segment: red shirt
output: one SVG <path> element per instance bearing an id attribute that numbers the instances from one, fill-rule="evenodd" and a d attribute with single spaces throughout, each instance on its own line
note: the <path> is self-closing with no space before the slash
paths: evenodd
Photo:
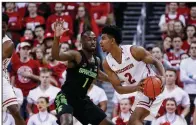
<path id="1" fill-rule="evenodd" d="M 176 20 L 175 21 L 179 20 L 180 15 L 181 14 L 177 13 L 176 18 L 172 19 L 170 19 L 168 14 L 165 14 L 165 18 L 166 22 L 167 23 L 172 20 Z"/>
<path id="2" fill-rule="evenodd" d="M 35 75 L 39 75 L 39 63 L 35 60 L 30 59 L 28 62 L 24 63 L 23 63 L 18 59 L 19 57 L 20 56 L 16 54 L 12 56 L 11 63 L 11 71 L 10 75 L 13 76 L 15 76 L 15 83 L 16 87 L 20 88 L 22 91 L 24 96 L 27 96 L 30 90 L 38 86 L 37 82 L 28 78 L 23 77 L 23 76 L 19 74 L 24 71 L 29 72 Z"/>
<path id="3" fill-rule="evenodd" d="M 190 12 L 190 9 L 188 7 L 182 8 L 179 7 L 177 10 L 177 11 L 179 14 L 184 16 L 185 18 L 186 19 L 187 19 Z"/>
<path id="4" fill-rule="evenodd" d="M 188 52 L 188 51 L 190 47 L 189 43 L 188 43 L 186 39 L 185 41 L 183 41 L 182 49 L 186 52 Z"/>
<path id="5" fill-rule="evenodd" d="M 169 52 L 166 53 L 166 54 L 168 58 L 168 60 L 171 64 L 173 66 L 179 65 L 180 63 L 180 54 L 184 53 L 184 51 L 181 51 L 179 55 L 178 56 L 173 53 L 175 52 L 171 51 Z"/>
<path id="6" fill-rule="evenodd" d="M 70 16 L 66 15 L 59 16 L 55 14 L 54 14 L 50 16 L 49 16 L 46 23 L 46 32 L 50 32 L 53 33 L 53 29 L 55 21 L 58 19 L 62 18 L 64 21 L 64 28 L 68 28 L 70 33 L 72 34 L 73 30 L 73 22 Z"/>
<path id="7" fill-rule="evenodd" d="M 78 8 L 79 5 L 77 3 L 71 2 L 66 2 L 65 4 L 64 2 L 65 10 L 65 15 L 69 15 L 72 19 L 73 21 L 75 19 L 77 14 Z"/>
<path id="8" fill-rule="evenodd" d="M 52 75 L 56 80 L 58 83 L 58 87 L 61 87 L 61 83 L 60 83 L 59 79 L 63 77 L 62 76 L 63 73 L 67 68 L 65 64 L 59 62 L 57 65 L 53 66 L 50 64 L 49 63 L 47 67 L 52 70 Z"/>
<path id="9" fill-rule="evenodd" d="M 196 19 L 194 20 L 193 21 L 190 17 L 187 21 L 188 25 L 192 25 L 196 26 Z"/>
<path id="10" fill-rule="evenodd" d="M 24 19 L 24 26 L 32 29 L 33 31 L 35 27 L 35 26 L 40 25 L 41 25 L 45 24 L 45 20 L 44 17 L 37 15 L 35 18 L 27 17 Z"/>

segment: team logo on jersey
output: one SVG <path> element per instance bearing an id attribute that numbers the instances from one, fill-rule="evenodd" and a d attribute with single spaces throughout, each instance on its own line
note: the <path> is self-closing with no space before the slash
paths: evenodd
<path id="1" fill-rule="evenodd" d="M 93 78 L 96 78 L 97 77 L 97 73 L 92 72 L 92 69 L 88 70 L 84 68 L 80 68 L 79 71 L 79 73 L 84 74 Z"/>
<path id="2" fill-rule="evenodd" d="M 116 71 L 114 72 L 117 74 L 119 74 L 128 70 L 134 67 L 133 63 L 130 64 L 123 68 Z"/>
<path id="3" fill-rule="evenodd" d="M 21 75 L 25 72 L 26 73 L 31 73 L 32 74 L 33 73 L 32 69 L 28 66 L 21 66 L 18 70 L 17 72 L 18 76 L 18 80 L 22 83 L 27 83 L 31 80 L 29 78 L 25 77 L 24 77 Z"/>

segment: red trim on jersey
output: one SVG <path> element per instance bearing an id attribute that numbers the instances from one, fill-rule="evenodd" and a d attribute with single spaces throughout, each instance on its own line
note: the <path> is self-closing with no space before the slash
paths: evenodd
<path id="1" fill-rule="evenodd" d="M 150 108 L 150 106 L 139 102 L 137 105 L 148 106 L 146 107 Z"/>
<path id="2" fill-rule="evenodd" d="M 14 97 L 15 98 L 11 98 L 4 101 L 3 103 L 7 103 L 6 102 L 14 99 L 18 99 Z"/>
<path id="3" fill-rule="evenodd" d="M 150 73 L 150 69 L 146 63 L 146 67 L 148 71 L 147 77 L 148 77 Z"/>
<path id="4" fill-rule="evenodd" d="M 11 100 L 4 104 L 3 103 L 3 107 L 8 104 L 12 102 L 17 102 L 17 99 L 13 100 Z"/>

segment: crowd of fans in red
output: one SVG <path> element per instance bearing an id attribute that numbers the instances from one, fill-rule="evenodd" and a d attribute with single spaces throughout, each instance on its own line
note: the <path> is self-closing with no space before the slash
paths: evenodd
<path id="1" fill-rule="evenodd" d="M 3 4 L 3 10 L 9 17 L 9 21 L 8 36 L 14 41 L 16 48 L 16 52 L 13 54 L 11 62 L 8 68 L 10 74 L 11 84 L 15 87 L 21 89 L 24 100 L 21 104 L 21 112 L 24 118 L 27 119 L 34 114 L 39 112 L 39 108 L 36 107 L 37 101 L 41 96 L 48 97 L 51 113 L 55 115 L 55 112 L 53 103 L 56 95 L 60 90 L 61 85 L 64 83 L 66 74 L 66 62 L 60 62 L 53 59 L 51 55 L 51 49 L 53 42 L 53 38 L 54 22 L 58 19 L 64 19 L 64 28 L 67 30 L 61 38 L 60 51 L 66 51 L 70 49 L 81 49 L 80 39 L 80 35 L 85 29 L 90 29 L 99 37 L 102 27 L 107 24 L 113 24 L 114 20 L 112 3 L 14 3 L 8 2 Z M 162 39 L 161 46 L 155 46 L 150 50 L 153 56 L 162 62 L 166 70 L 166 86 L 164 91 L 167 91 L 167 96 L 175 98 L 178 115 L 186 119 L 188 124 L 189 125 L 194 111 L 194 100 L 196 97 L 196 72 L 193 70 L 196 69 L 196 6 L 187 7 L 185 3 L 168 3 L 166 6 L 166 12 L 161 16 L 159 25 L 162 32 Z M 114 107 L 112 115 L 114 117 L 113 121 L 118 125 L 123 125 L 127 122 L 130 115 L 129 109 L 133 103 L 135 94 L 134 93 L 130 94 L 120 95 L 115 92 L 113 97 Z M 107 98 L 100 101 L 100 102 L 95 99 L 101 108 L 106 111 Z M 167 103 L 166 100 L 164 104 L 160 109 L 158 118 L 160 118 L 166 113 L 165 106 L 167 107 Z M 165 122 L 151 123 L 155 125 L 176 125 L 169 122 L 169 120 Z"/>

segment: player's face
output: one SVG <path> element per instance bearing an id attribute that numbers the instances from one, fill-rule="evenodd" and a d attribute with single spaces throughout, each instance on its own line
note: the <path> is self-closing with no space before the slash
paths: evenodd
<path id="1" fill-rule="evenodd" d="M 176 74 L 172 71 L 166 71 L 166 84 L 168 85 L 175 84 L 176 78 Z"/>
<path id="2" fill-rule="evenodd" d="M 7 23 L 3 21 L 2 24 L 2 36 L 4 37 L 6 32 L 8 28 L 8 27 Z"/>
<path id="3" fill-rule="evenodd" d="M 129 99 L 124 99 L 120 101 L 120 108 L 121 112 L 126 113 L 128 113 L 131 107 Z"/>
<path id="4" fill-rule="evenodd" d="M 37 103 L 37 107 L 39 111 L 43 111 L 42 112 L 47 110 L 48 105 L 45 99 L 41 98 L 39 98 Z"/>
<path id="5" fill-rule="evenodd" d="M 94 33 L 92 32 L 88 32 L 83 35 L 85 36 L 82 36 L 82 45 L 83 49 L 87 50 L 89 52 L 94 52 L 96 49 L 96 43 L 97 39 Z"/>
<path id="6" fill-rule="evenodd" d="M 172 43 L 175 50 L 176 49 L 181 49 L 182 44 L 182 40 L 181 39 L 177 37 L 178 38 L 174 38 Z"/>
<path id="7" fill-rule="evenodd" d="M 46 72 L 48 73 L 41 73 L 40 76 L 41 85 L 45 85 L 46 86 L 50 84 L 50 72 Z"/>
<path id="8" fill-rule="evenodd" d="M 112 44 L 112 39 L 106 34 L 102 34 L 100 43 L 101 49 L 102 47 L 103 52 L 110 52 Z"/>
<path id="9" fill-rule="evenodd" d="M 155 58 L 160 59 L 162 58 L 162 53 L 160 49 L 161 48 L 156 47 L 152 49 L 152 54 Z"/>
<path id="10" fill-rule="evenodd" d="M 166 109 L 167 113 L 174 113 L 176 110 L 176 106 L 174 101 L 167 101 L 166 104 Z"/>
<path id="11" fill-rule="evenodd" d="M 194 43 L 195 44 L 191 44 L 190 49 L 190 56 L 195 58 L 196 56 L 196 44 Z"/>

